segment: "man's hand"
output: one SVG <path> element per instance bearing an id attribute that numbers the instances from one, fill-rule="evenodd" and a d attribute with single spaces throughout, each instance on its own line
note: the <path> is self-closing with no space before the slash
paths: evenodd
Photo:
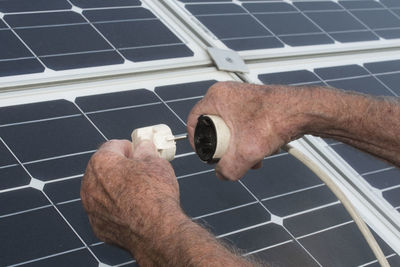
<path id="1" fill-rule="evenodd" d="M 129 141 L 112 140 L 106 143 L 92 156 L 83 179 L 81 189 L 81 197 L 83 205 L 88 214 L 94 233 L 103 241 L 121 246 L 131 252 L 141 266 L 251 266 L 252 264 L 239 256 L 232 253 L 215 239 L 212 235 L 189 219 L 182 211 L 179 204 L 179 187 L 173 169 L 167 161 L 159 157 L 152 142 L 146 141 L 139 144 L 133 152 Z"/>
<path id="2" fill-rule="evenodd" d="M 187 220 L 180 209 L 179 200 L 179 190 L 174 171 L 168 161 L 159 157 L 153 144 L 149 141 L 143 141 L 133 152 L 131 142 L 124 140 L 113 140 L 106 143 L 94 154 L 89 163 L 82 182 L 81 195 L 83 205 L 88 214 L 94 233 L 102 240 L 106 242 L 116 244 L 127 249 L 136 254 L 135 257 L 139 258 L 144 254 L 143 247 L 147 242 L 153 243 L 153 238 L 161 239 L 174 229 L 175 224 L 167 225 L 173 220 Z"/>
<path id="3" fill-rule="evenodd" d="M 278 151 L 281 146 L 302 135 L 301 125 L 303 125 L 304 118 L 299 110 L 299 105 L 306 105 L 310 100 L 304 102 L 294 95 L 299 93 L 301 89 L 293 89 L 287 86 L 265 86 L 235 82 L 220 82 L 213 85 L 202 100 L 197 103 L 188 116 L 187 128 L 190 142 L 193 147 L 194 130 L 199 116 L 203 114 L 220 116 L 224 120 L 231 132 L 231 137 L 228 149 L 216 167 L 216 173 L 219 178 L 234 180 L 240 179 L 251 168 L 259 168 L 263 158 Z"/>

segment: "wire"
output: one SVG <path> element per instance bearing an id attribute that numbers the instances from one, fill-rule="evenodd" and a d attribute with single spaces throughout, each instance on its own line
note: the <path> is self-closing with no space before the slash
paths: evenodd
<path id="1" fill-rule="evenodd" d="M 386 258 L 376 240 L 372 234 L 370 230 L 361 217 L 352 204 L 346 196 L 338 186 L 333 182 L 328 174 L 324 171 L 314 162 L 306 155 L 298 149 L 289 145 L 285 145 L 284 149 L 293 156 L 300 161 L 316 174 L 337 197 L 351 216 L 361 232 L 381 266 L 384 267 L 390 267 L 390 266 Z"/>

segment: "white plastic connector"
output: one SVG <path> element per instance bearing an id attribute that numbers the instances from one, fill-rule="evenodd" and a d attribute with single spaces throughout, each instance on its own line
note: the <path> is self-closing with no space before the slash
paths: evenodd
<path id="1" fill-rule="evenodd" d="M 144 140 L 148 140 L 153 142 L 158 152 L 159 156 L 171 162 L 174 159 L 176 151 L 176 143 L 173 135 L 171 129 L 167 125 L 163 124 L 158 124 L 160 125 L 156 125 L 135 129 L 131 134 L 133 149 L 134 150 L 138 143 Z"/>
<path id="2" fill-rule="evenodd" d="M 215 152 L 213 156 L 213 159 L 220 159 L 225 153 L 228 148 L 228 147 L 230 140 L 230 131 L 228 127 L 222 118 L 218 116 L 214 115 L 204 115 L 210 118 L 214 124 L 216 131 L 217 139 L 217 143 Z"/>

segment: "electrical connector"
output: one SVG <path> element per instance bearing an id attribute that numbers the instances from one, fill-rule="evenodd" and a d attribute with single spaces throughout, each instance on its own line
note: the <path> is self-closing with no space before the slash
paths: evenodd
<path id="1" fill-rule="evenodd" d="M 156 149 L 159 156 L 171 162 L 174 159 L 176 151 L 176 145 L 175 138 L 171 130 L 167 125 L 163 124 L 158 124 L 160 125 L 156 125 L 135 129 L 131 134 L 133 149 L 134 150 L 138 143 L 144 140 L 152 141 Z"/>

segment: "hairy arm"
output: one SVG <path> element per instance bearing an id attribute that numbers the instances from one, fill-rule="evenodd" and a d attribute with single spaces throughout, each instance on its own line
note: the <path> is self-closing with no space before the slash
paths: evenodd
<path id="1" fill-rule="evenodd" d="M 189 219 L 180 208 L 179 197 L 179 187 L 173 169 L 167 161 L 159 157 L 154 146 L 151 142 L 142 142 L 133 152 L 131 142 L 114 140 L 106 143 L 94 154 L 89 163 L 82 181 L 81 192 L 81 197 L 83 205 L 88 214 L 93 231 L 100 239 L 108 243 L 114 244 L 129 250 L 141 266 L 250 266 L 251 263 L 233 253 L 207 231 Z"/>
<path id="2" fill-rule="evenodd" d="M 311 134 L 323 137 L 329 137 L 348 144 L 381 158 L 397 166 L 400 166 L 400 102 L 399 98 L 393 97 L 375 97 L 351 92 L 347 92 L 323 88 L 309 88 L 311 97 L 316 100 L 312 106 L 306 110 L 307 122 L 303 129 L 304 133 Z"/>
<path id="3" fill-rule="evenodd" d="M 230 143 L 226 152 L 217 164 L 216 169 L 217 176 L 223 179 L 235 180 L 239 179 L 251 168 L 257 168 L 261 166 L 260 162 L 264 157 L 272 154 L 285 144 L 300 137 L 305 134 L 311 134 L 323 137 L 330 137 L 354 146 L 399 166 L 400 166 L 400 102 L 398 98 L 392 97 L 376 97 L 324 87 L 296 87 L 281 85 L 259 85 L 234 82 L 221 82 L 213 85 L 202 100 L 198 102 L 189 114 L 187 126 L 190 141 L 193 147 L 194 130 L 199 116 L 203 114 L 218 115 L 224 120 L 230 129 L 231 135 Z"/>

